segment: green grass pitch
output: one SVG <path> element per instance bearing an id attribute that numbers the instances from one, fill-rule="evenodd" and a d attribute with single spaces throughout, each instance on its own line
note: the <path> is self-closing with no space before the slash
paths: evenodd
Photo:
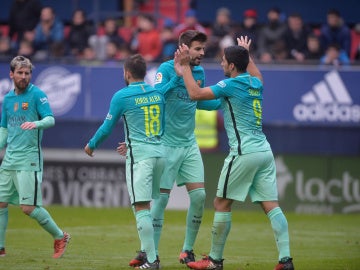
<path id="1" fill-rule="evenodd" d="M 37 225 L 35 221 L 27 217 L 17 207 L 10 207 L 6 249 L 7 255 L 0 259 L 0 270 L 113 270 L 130 269 L 128 262 L 139 248 L 139 241 L 131 208 L 110 208 L 100 209 L 52 206 L 47 208 L 61 228 L 70 233 L 72 238 L 64 257 L 58 260 L 52 259 L 53 239 Z M 303 215 L 291 213 L 285 213 L 288 219 L 292 253 L 296 270 L 360 270 L 360 214 L 342 215 Z M 260 210 L 244 212 L 238 210 L 233 212 L 233 222 L 224 253 L 224 270 L 246 270 L 272 270 L 277 260 L 277 253 L 274 239 L 268 219 Z M 161 269 L 188 269 L 179 263 L 177 259 L 183 242 L 186 211 L 167 210 L 165 217 L 165 223 L 160 244 Z M 211 238 L 212 210 L 206 210 L 194 250 L 198 259 L 209 252 Z"/>

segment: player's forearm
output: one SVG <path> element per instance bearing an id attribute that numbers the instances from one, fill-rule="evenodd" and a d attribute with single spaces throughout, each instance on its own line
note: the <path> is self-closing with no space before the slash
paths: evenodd
<path id="1" fill-rule="evenodd" d="M 54 117 L 50 116 L 47 116 L 42 119 L 38 121 L 34 121 L 35 124 L 37 129 L 45 129 L 51 127 L 55 125 L 55 121 Z"/>
<path id="2" fill-rule="evenodd" d="M 260 70 L 259 70 L 254 62 L 250 56 L 249 59 L 249 63 L 247 69 L 247 71 L 250 75 L 258 78 L 263 82 L 263 78 L 261 73 Z"/>
<path id="3" fill-rule="evenodd" d="M 162 92 L 163 93 L 165 93 L 170 90 L 175 88 L 179 85 L 180 81 L 180 77 L 178 76 L 174 76 L 167 82 L 159 84 L 155 84 L 155 88 L 156 88 Z"/>
<path id="4" fill-rule="evenodd" d="M 199 98 L 198 93 L 200 90 L 200 88 L 195 81 L 193 77 L 192 72 L 190 66 L 186 65 L 183 69 L 183 79 L 187 90 L 191 99 L 196 100 Z"/>
<path id="5" fill-rule="evenodd" d="M 0 150 L 4 148 L 7 142 L 8 132 L 7 128 L 1 127 L 0 128 Z"/>

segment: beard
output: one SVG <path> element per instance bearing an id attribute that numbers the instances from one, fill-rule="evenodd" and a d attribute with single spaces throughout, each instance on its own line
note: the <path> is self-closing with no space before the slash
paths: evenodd
<path id="1" fill-rule="evenodd" d="M 19 91 L 22 92 L 28 87 L 29 83 L 29 81 L 27 80 L 21 80 L 15 83 L 14 81 L 15 88 Z"/>
<path id="2" fill-rule="evenodd" d="M 230 72 L 224 70 L 224 76 L 228 78 L 230 78 Z"/>

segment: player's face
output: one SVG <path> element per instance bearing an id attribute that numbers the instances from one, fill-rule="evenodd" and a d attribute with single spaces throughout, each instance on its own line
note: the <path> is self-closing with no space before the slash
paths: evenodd
<path id="1" fill-rule="evenodd" d="M 10 71 L 10 78 L 13 80 L 16 92 L 19 93 L 23 92 L 28 86 L 30 82 L 32 73 L 31 72 L 30 68 L 26 67 L 15 68 L 14 72 Z"/>
<path id="2" fill-rule="evenodd" d="M 226 60 L 225 55 L 223 55 L 221 63 L 221 67 L 223 68 L 224 74 L 226 77 L 230 77 L 231 76 L 231 72 L 228 61 Z"/>
<path id="3" fill-rule="evenodd" d="M 189 53 L 191 58 L 190 65 L 195 66 L 196 66 L 200 65 L 201 61 L 204 56 L 205 52 L 205 42 L 193 41 L 190 46 L 189 49 Z"/>

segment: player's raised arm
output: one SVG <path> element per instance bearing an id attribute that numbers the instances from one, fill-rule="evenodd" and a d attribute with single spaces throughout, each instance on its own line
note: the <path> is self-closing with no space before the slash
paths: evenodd
<path id="1" fill-rule="evenodd" d="M 257 67 L 249 53 L 249 63 L 247 69 L 250 75 L 259 78 L 263 83 L 263 78 L 261 73 L 259 69 Z M 237 38 L 237 41 L 238 45 L 243 47 L 249 51 L 251 43 L 251 39 L 250 39 L 246 36 L 240 36 L 240 38 Z"/>

